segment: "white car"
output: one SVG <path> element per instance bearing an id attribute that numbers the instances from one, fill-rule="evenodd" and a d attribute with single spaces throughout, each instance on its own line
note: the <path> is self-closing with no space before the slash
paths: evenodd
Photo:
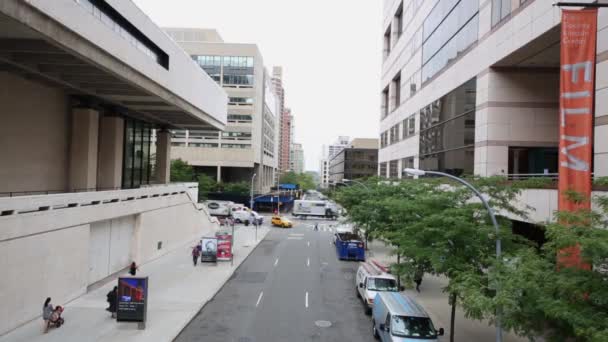
<path id="1" fill-rule="evenodd" d="M 369 314 L 372 312 L 374 298 L 378 292 L 397 292 L 401 289 L 398 288 L 396 278 L 379 267 L 378 264 L 372 261 L 373 262 L 363 262 L 358 269 L 355 279 L 355 284 L 357 292 L 357 296 L 361 298 L 366 307 L 366 313 Z"/>
<path id="2" fill-rule="evenodd" d="M 256 212 L 251 210 L 244 208 L 240 210 L 232 210 L 232 216 L 236 223 L 243 223 L 246 225 L 252 224 L 256 224 L 261 225 L 263 222 L 263 217 Z"/>

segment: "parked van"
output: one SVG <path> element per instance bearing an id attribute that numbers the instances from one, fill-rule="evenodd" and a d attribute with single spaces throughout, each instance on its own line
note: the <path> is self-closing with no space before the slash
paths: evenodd
<path id="1" fill-rule="evenodd" d="M 246 226 L 250 224 L 256 224 L 261 225 L 263 222 L 263 217 L 256 212 L 249 209 L 245 207 L 238 208 L 233 208 L 236 209 L 232 211 L 232 217 L 236 223 L 244 223 Z"/>
<path id="2" fill-rule="evenodd" d="M 374 300 L 374 305 L 372 317 L 372 332 L 374 337 L 384 342 L 410 342 L 419 340 L 430 341 L 438 341 L 438 336 L 442 336 L 445 333 L 443 328 L 436 330 L 431 320 L 425 310 L 411 298 L 403 294 L 396 292 L 378 292 Z"/>
<path id="3" fill-rule="evenodd" d="M 377 293 L 382 292 L 398 292 L 399 290 L 396 278 L 392 275 L 388 273 L 388 269 L 384 266 L 375 261 L 369 261 L 360 264 L 355 279 L 355 284 L 357 292 L 357 296 L 362 299 L 363 302 L 366 306 L 366 313 L 371 313 L 375 298 Z"/>

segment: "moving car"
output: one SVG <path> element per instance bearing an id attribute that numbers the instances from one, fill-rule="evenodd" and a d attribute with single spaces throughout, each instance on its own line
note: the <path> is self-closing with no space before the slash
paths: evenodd
<path id="1" fill-rule="evenodd" d="M 232 216 L 236 223 L 243 223 L 246 225 L 252 224 L 256 224 L 261 225 L 263 222 L 263 217 L 256 212 L 248 209 L 249 208 L 242 207 L 232 211 Z"/>
<path id="2" fill-rule="evenodd" d="M 336 253 L 339 260 L 346 260 L 365 261 L 365 252 L 364 243 L 361 238 L 357 234 L 350 232 L 339 232 L 334 235 L 334 241 L 336 249 Z"/>
<path id="3" fill-rule="evenodd" d="M 271 222 L 273 226 L 281 227 L 282 228 L 291 228 L 293 227 L 293 223 L 289 220 L 286 218 L 278 216 L 273 216 Z"/>
<path id="4" fill-rule="evenodd" d="M 359 268 L 355 277 L 355 284 L 357 292 L 357 296 L 361 298 L 366 307 L 366 313 L 371 314 L 374 303 L 374 299 L 377 293 L 384 292 L 397 292 L 400 290 L 398 287 L 396 278 L 387 272 L 389 269 L 375 261 L 361 263 Z"/>
<path id="5" fill-rule="evenodd" d="M 444 335 L 444 329 L 435 330 L 433 323 L 424 309 L 411 298 L 403 294 L 396 292 L 379 292 L 374 299 L 374 305 L 372 319 L 372 332 L 374 337 L 384 342 L 411 342 L 419 340 L 430 341 L 438 341 L 436 337 Z"/>

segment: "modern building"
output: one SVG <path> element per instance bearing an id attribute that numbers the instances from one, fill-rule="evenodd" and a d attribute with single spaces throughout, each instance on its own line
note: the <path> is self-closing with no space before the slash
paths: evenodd
<path id="1" fill-rule="evenodd" d="M 279 134 L 279 121 L 281 97 L 275 94 L 272 77 L 265 70 L 262 56 L 256 44 L 225 43 L 216 30 L 183 28 L 166 28 L 165 31 L 190 55 L 194 62 L 209 74 L 228 94 L 228 123 L 224 131 L 200 130 L 174 131 L 173 153 L 172 158 L 180 158 L 196 168 L 197 172 L 205 173 L 216 178 L 218 182 L 232 182 L 249 181 L 256 174 L 254 189 L 258 192 L 268 192 L 274 181 L 278 164 Z"/>
<path id="2" fill-rule="evenodd" d="M 319 183 L 320 187 L 324 189 L 329 187 L 329 166 L 328 153 L 328 149 L 326 145 L 323 145 L 322 148 L 321 157 L 319 161 L 319 175 L 320 179 Z"/>
<path id="3" fill-rule="evenodd" d="M 51 295 L 54 305 L 62 305 L 80 296 L 97 283 L 124 270 L 132 261 L 143 264 L 200 237 L 204 229 L 213 226 L 208 216 L 197 208 L 197 184 L 169 184 L 172 129 L 203 129 L 217 132 L 225 128 L 228 96 L 211 78 L 192 62 L 191 58 L 129 0 L 90 1 L 86 0 L 6 0 L 0 2 L 0 101 L 2 105 L 0 147 L 0 289 L 3 308 L 0 312 L 0 336 L 31 320 L 41 318 L 41 299 Z"/>
<path id="4" fill-rule="evenodd" d="M 384 177 L 402 178 L 401 169 L 409 167 L 448 172 L 456 175 L 471 174 L 484 176 L 556 173 L 558 168 L 561 11 L 548 0 L 443 0 L 417 1 L 387 0 L 384 4 L 384 55 L 380 93 L 382 97 L 379 163 L 379 174 Z M 597 47 L 594 170 L 596 176 L 608 176 L 608 79 L 608 8 L 599 9 Z"/>
<path id="5" fill-rule="evenodd" d="M 328 151 L 327 158 L 330 159 L 330 160 L 345 148 L 349 146 L 350 138 L 351 137 L 345 136 L 339 136 L 335 143 L 332 144 L 328 146 Z"/>
<path id="6" fill-rule="evenodd" d="M 298 174 L 304 173 L 305 169 L 305 165 L 304 152 L 302 144 L 298 143 L 292 143 L 292 151 L 290 159 L 291 161 L 291 165 L 290 169 L 294 172 Z"/>
<path id="7" fill-rule="evenodd" d="M 371 139 L 355 138 L 345 147 L 338 153 L 329 159 L 329 178 L 328 183 L 336 184 L 341 182 L 345 179 L 358 179 L 371 177 L 377 175 L 378 155 L 378 139 Z"/>

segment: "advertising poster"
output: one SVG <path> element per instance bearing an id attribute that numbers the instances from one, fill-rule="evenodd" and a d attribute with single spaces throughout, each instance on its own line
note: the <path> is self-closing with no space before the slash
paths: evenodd
<path id="1" fill-rule="evenodd" d="M 232 235 L 227 233 L 217 235 L 217 260 L 228 261 L 232 259 Z"/>
<path id="2" fill-rule="evenodd" d="M 117 322 L 145 322 L 146 320 L 148 285 L 148 277 L 141 278 L 127 277 L 124 278 L 120 277 L 118 283 Z"/>
<path id="3" fill-rule="evenodd" d="M 218 240 L 219 239 L 215 238 L 206 237 L 202 239 L 201 262 L 210 262 L 214 263 L 217 262 Z"/>

